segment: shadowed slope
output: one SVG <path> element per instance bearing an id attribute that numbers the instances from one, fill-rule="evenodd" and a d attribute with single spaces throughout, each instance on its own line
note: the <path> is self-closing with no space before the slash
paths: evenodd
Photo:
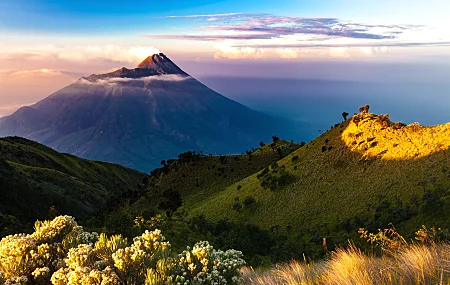
<path id="1" fill-rule="evenodd" d="M 81 220 L 91 217 L 117 197 L 126 193 L 129 197 L 136 195 L 142 191 L 145 174 L 117 165 L 81 159 L 70 155 L 59 153 L 38 143 L 17 137 L 0 138 L 0 233 L 10 233 L 13 227 L 29 229 L 36 219 L 43 219 L 47 218 L 51 206 L 61 213 L 75 216 Z"/>

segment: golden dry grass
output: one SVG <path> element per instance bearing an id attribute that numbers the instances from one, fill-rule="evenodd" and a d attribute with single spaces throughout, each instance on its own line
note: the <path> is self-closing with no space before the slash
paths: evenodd
<path id="1" fill-rule="evenodd" d="M 393 123 L 389 126 L 387 121 L 381 123 L 379 119 L 386 115 L 377 116 L 371 113 L 356 115 L 341 135 L 342 142 L 353 152 L 359 153 L 366 159 L 374 157 L 385 160 L 412 159 L 417 159 L 431 155 L 446 150 L 450 148 L 450 124 L 445 124 L 434 126 L 422 126 L 417 123 L 397 128 L 392 126 Z"/>
<path id="2" fill-rule="evenodd" d="M 284 265 L 279 265 L 268 271 L 259 272 L 249 268 L 244 269 L 246 284 L 258 284 L 277 285 L 281 284 L 292 285 L 326 284 L 339 285 L 401 284 L 405 285 L 434 284 L 450 284 L 450 244 L 436 244 L 432 245 L 413 245 L 392 255 L 379 257 L 366 254 L 351 244 L 347 249 L 339 249 L 332 253 L 327 260 L 315 264 L 293 261 Z"/>

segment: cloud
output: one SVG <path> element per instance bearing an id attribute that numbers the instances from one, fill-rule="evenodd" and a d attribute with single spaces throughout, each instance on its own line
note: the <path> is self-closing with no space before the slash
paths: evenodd
<path id="1" fill-rule="evenodd" d="M 390 54 L 391 49 L 399 47 L 405 48 L 410 47 L 445 47 L 450 46 L 450 42 L 432 42 L 428 43 L 408 42 L 353 43 L 341 44 L 343 43 L 305 43 L 281 45 L 279 44 L 259 44 L 249 45 L 237 44 L 233 41 L 226 41 L 215 46 L 218 50 L 214 55 L 214 59 L 271 59 L 280 58 L 284 59 L 307 58 L 353 58 L 357 57 L 361 58 L 374 57 Z"/>
<path id="2" fill-rule="evenodd" d="M 219 51 L 214 54 L 214 59 L 257 59 L 266 58 L 264 49 L 248 47 L 234 47 L 230 44 L 222 43 L 215 46 Z"/>
<path id="3" fill-rule="evenodd" d="M 76 46 L 56 46 L 52 45 L 24 46 L 0 45 L 0 60 L 16 60 L 23 61 L 24 59 L 31 60 L 54 59 L 73 61 L 109 60 L 125 63 L 136 64 L 140 62 L 148 56 L 158 53 L 160 53 L 160 50 L 152 46 L 131 46 L 125 47 L 114 45 L 98 45 Z"/>
<path id="4" fill-rule="evenodd" d="M 297 49 L 287 48 L 277 48 L 276 51 L 279 55 L 280 58 L 290 59 L 291 58 L 298 58 L 299 56 L 299 52 Z"/>
<path id="5" fill-rule="evenodd" d="M 166 16 L 161 18 L 182 18 L 186 19 L 199 18 L 226 18 L 240 16 L 248 15 L 250 14 L 240 13 L 224 13 L 220 14 L 196 14 L 192 15 L 170 16 Z"/>
<path id="6" fill-rule="evenodd" d="M 371 47 L 372 48 L 402 47 L 437 47 L 441 46 L 443 47 L 450 46 L 450 42 L 386 42 L 370 43 L 364 42 L 366 43 L 350 43 L 346 44 L 332 43 L 311 43 L 285 44 L 281 45 L 277 44 L 265 44 L 245 45 L 246 47 L 261 48 L 267 48 L 265 49 L 274 48 L 329 48 L 341 48 L 346 47 L 350 48 L 354 47 L 365 48 Z M 243 45 L 236 45 L 237 48 L 244 47 Z"/>
<path id="7" fill-rule="evenodd" d="M 386 39 L 393 39 L 406 30 L 420 27 L 409 25 L 373 25 L 343 21 L 337 18 L 316 18 L 294 17 L 276 16 L 268 14 L 249 14 L 233 13 L 231 14 L 173 16 L 168 17 L 187 18 L 185 19 L 197 18 L 204 19 L 208 22 L 221 22 L 215 25 L 206 25 L 197 29 L 201 31 L 208 31 L 213 33 L 181 34 L 156 34 L 144 35 L 144 37 L 169 39 L 205 40 L 206 41 L 230 39 L 235 40 L 250 40 L 273 39 L 296 35 L 308 35 L 332 37 L 359 39 L 371 39 L 375 40 Z"/>
<path id="8" fill-rule="evenodd" d="M 274 59 L 279 58 L 284 59 L 313 58 L 339 58 L 362 57 L 373 57 L 389 53 L 389 47 L 385 46 L 374 47 L 368 46 L 354 46 L 356 47 L 342 45 L 330 46 L 323 48 L 316 48 L 316 46 L 302 45 L 304 46 L 279 47 L 275 45 L 266 47 L 252 46 L 236 46 L 233 41 L 227 41 L 215 46 L 218 50 L 214 55 L 214 59 Z"/>
<path id="9" fill-rule="evenodd" d="M 271 58 L 303 58 L 307 56 L 332 57 L 372 57 L 389 53 L 390 48 L 419 48 L 444 47 L 450 45 L 442 37 L 442 32 L 436 32 L 434 27 L 421 25 L 374 23 L 367 23 L 348 21 L 333 17 L 297 17 L 279 16 L 267 14 L 230 13 L 232 14 L 218 14 L 175 16 L 178 18 L 193 19 L 201 24 L 192 29 L 191 33 L 177 34 L 147 34 L 142 37 L 161 39 L 186 40 L 212 42 L 217 51 L 213 54 L 215 59 L 239 59 L 246 58 L 250 59 Z"/>
<path id="10" fill-rule="evenodd" d="M 59 76 L 64 74 L 62 72 L 51 69 L 39 69 L 37 70 L 23 70 L 17 71 L 10 73 L 10 75 L 15 76 Z"/>
<path id="11" fill-rule="evenodd" d="M 9 70 L 0 70 L 0 74 L 3 74 L 6 79 L 7 76 L 9 80 L 21 80 L 25 77 L 30 78 L 35 78 L 41 80 L 49 79 L 50 80 L 54 80 L 51 78 L 57 77 L 61 77 L 76 78 L 84 75 L 83 73 L 67 71 L 63 71 L 47 68 L 41 68 L 43 69 Z"/>
<path id="12" fill-rule="evenodd" d="M 91 81 L 84 77 L 77 82 L 84 84 L 91 85 L 98 85 L 117 86 L 121 83 L 134 82 L 139 82 L 141 81 L 147 83 L 154 81 L 164 81 L 177 82 L 186 80 L 192 77 L 175 74 L 165 74 L 163 75 L 158 75 L 139 78 L 123 78 L 117 77 L 104 79 L 100 79 L 93 81 Z"/>

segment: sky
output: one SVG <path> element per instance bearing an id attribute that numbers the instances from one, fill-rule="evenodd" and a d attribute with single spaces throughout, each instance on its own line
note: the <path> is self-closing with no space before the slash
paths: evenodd
<path id="1" fill-rule="evenodd" d="M 21 106 L 32 104 L 85 75 L 108 72 L 123 66 L 133 68 L 146 57 L 157 52 L 163 52 L 194 77 L 216 76 L 353 80 L 365 80 L 446 81 L 450 70 L 450 21 L 448 16 L 450 1 L 446 0 L 357 0 L 276 0 L 197 0 L 135 1 L 97 0 L 60 1 L 52 0 L 0 0 L 0 117 L 11 113 Z"/>

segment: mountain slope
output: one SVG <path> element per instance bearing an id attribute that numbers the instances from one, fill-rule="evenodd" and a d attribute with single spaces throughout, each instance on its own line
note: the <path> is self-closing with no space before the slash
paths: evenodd
<path id="1" fill-rule="evenodd" d="M 36 219 L 47 219 L 51 205 L 62 214 L 72 215 L 81 220 L 85 220 L 100 211 L 117 197 L 121 195 L 131 196 L 142 192 L 144 180 L 147 176 L 140 172 L 117 165 L 81 159 L 70 155 L 59 153 L 38 143 L 17 137 L 0 138 L 0 234 L 11 232 L 9 226 L 30 228 Z"/>
<path id="2" fill-rule="evenodd" d="M 203 201 L 212 195 L 225 189 L 229 186 L 253 174 L 275 162 L 296 150 L 300 145 L 290 142 L 280 140 L 240 155 L 234 155 L 214 156 L 188 152 L 179 155 L 177 160 L 164 161 L 164 167 L 153 170 L 147 183 L 145 194 L 135 201 L 129 201 L 129 197 L 124 197 L 120 202 L 123 207 L 115 207 L 109 211 L 105 217 L 109 216 L 108 227 L 114 232 L 119 232 L 128 226 L 132 225 L 136 216 L 144 216 L 149 219 L 153 212 L 174 212 L 180 207 L 191 207 Z M 128 216 L 128 222 L 124 222 L 122 218 Z M 97 222 L 97 224 L 105 224 L 105 222 Z"/>
<path id="3" fill-rule="evenodd" d="M 59 151 L 73 154 L 85 158 L 112 162 L 148 172 L 158 166 L 162 159 L 174 158 L 177 154 L 190 150 L 201 151 L 214 154 L 227 153 L 241 153 L 248 147 L 276 135 L 291 139 L 301 139 L 301 127 L 285 120 L 274 118 L 252 110 L 215 92 L 188 75 L 163 54 L 147 57 L 136 69 L 123 68 L 110 73 L 85 77 L 31 106 L 21 108 L 13 114 L 0 120 L 0 136 L 22 136 L 42 143 Z"/>
<path id="4" fill-rule="evenodd" d="M 385 227 L 391 222 L 406 232 L 411 232 L 421 224 L 449 227 L 450 207 L 450 124 L 428 127 L 417 125 L 406 126 L 391 123 L 387 116 L 378 116 L 371 114 L 360 114 L 333 128 L 272 166 L 229 187 L 223 191 L 217 192 L 189 210 L 191 216 L 202 214 L 211 220 L 227 219 L 236 223 L 252 223 L 262 228 L 286 235 L 298 244 L 317 244 L 321 246 L 323 236 L 331 239 L 330 244 L 346 242 L 347 238 L 354 237 L 359 227 L 367 227 L 374 231 L 378 228 Z M 237 201 L 241 201 L 248 196 L 252 197 L 257 201 L 250 207 L 237 211 L 233 210 Z M 236 191 L 238 185 L 243 187 Z"/>

